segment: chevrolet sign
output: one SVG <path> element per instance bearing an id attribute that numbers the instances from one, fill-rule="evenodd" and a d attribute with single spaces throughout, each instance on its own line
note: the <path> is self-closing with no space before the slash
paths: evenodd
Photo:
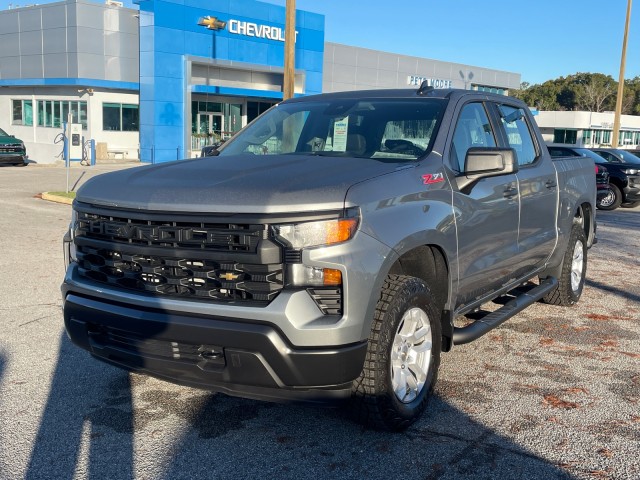
<path id="1" fill-rule="evenodd" d="M 205 16 L 198 19 L 198 24 L 212 30 L 221 30 L 228 26 L 228 31 L 232 34 L 278 41 L 285 42 L 285 37 L 284 28 L 254 23 L 235 19 L 231 19 L 226 22 L 222 21 L 215 17 Z M 297 40 L 297 30 L 295 33 Z"/>

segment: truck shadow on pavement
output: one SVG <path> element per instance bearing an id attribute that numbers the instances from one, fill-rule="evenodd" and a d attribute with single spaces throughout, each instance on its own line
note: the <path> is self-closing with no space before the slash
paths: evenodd
<path id="1" fill-rule="evenodd" d="M 62 333 L 57 365 L 25 478 L 164 478 L 168 479 L 191 478 L 239 479 L 260 478 L 419 478 L 424 479 L 453 478 L 531 478 L 562 479 L 573 478 L 561 469 L 472 419 L 469 415 L 447 402 L 447 387 L 437 392 L 425 417 L 402 434 L 367 430 L 351 422 L 342 410 L 293 405 L 274 404 L 237 398 L 174 385 L 120 370 L 97 361 L 75 346 Z"/>
<path id="2" fill-rule="evenodd" d="M 90 357 L 71 343 L 66 334 L 61 334 L 58 361 L 53 376 L 48 398 L 34 444 L 34 449 L 24 478 L 30 479 L 51 478 L 133 478 L 133 423 L 130 380 L 127 374 L 104 366 Z"/>

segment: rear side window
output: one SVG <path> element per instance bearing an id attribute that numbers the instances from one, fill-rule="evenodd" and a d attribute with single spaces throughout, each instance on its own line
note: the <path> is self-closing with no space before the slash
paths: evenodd
<path id="1" fill-rule="evenodd" d="M 465 171 L 465 160 L 467 151 L 473 147 L 496 147 L 495 137 L 485 110 L 482 103 L 471 103 L 464 106 L 459 117 L 455 128 L 453 140 L 450 151 L 450 162 L 452 167 L 459 172 Z"/>
<path id="2" fill-rule="evenodd" d="M 597 151 L 596 153 L 604 158 L 607 162 L 614 163 L 622 163 L 615 156 L 608 152 L 604 151 Z"/>
<path id="3" fill-rule="evenodd" d="M 580 154 L 572 150 L 566 148 L 558 147 L 554 147 L 548 146 L 548 150 L 552 158 L 566 157 L 581 156 Z"/>
<path id="4" fill-rule="evenodd" d="M 508 140 L 509 146 L 515 150 L 517 157 L 519 166 L 529 165 L 534 162 L 537 157 L 537 154 L 530 130 L 527 125 L 525 113 L 522 109 L 505 105 L 501 105 L 500 110 L 502 121 Z"/>

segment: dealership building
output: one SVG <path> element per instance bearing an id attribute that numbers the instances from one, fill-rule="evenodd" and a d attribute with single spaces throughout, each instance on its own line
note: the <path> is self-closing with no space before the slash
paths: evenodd
<path id="1" fill-rule="evenodd" d="M 615 116 L 614 112 L 561 111 L 540 111 L 536 116 L 536 120 L 540 128 L 544 140 L 549 143 L 560 143 L 589 148 L 596 147 L 608 147 L 612 145 L 614 120 Z M 630 115 L 622 115 L 618 137 L 618 147 L 623 148 L 640 148 L 640 116 Z"/>
<path id="2" fill-rule="evenodd" d="M 230 136 L 282 98 L 283 84 L 285 7 L 252 0 L 179 0 L 136 0 L 137 9 L 125 8 L 118 2 L 96 3 L 83 0 L 66 1 L 0 11 L 0 127 L 24 141 L 31 159 L 41 163 L 54 163 L 63 148 L 57 141 L 68 118 L 81 125 L 84 138 L 97 141 L 98 158 L 123 158 L 155 163 L 197 156 L 202 146 Z M 520 74 L 325 42 L 325 16 L 297 9 L 296 16 L 295 71 L 296 96 L 346 90 L 389 88 L 416 88 L 424 79 L 437 88 L 464 88 L 503 93 L 520 86 Z"/>

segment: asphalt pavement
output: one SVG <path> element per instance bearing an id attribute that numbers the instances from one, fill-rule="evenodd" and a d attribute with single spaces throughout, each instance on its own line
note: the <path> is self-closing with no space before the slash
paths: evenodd
<path id="1" fill-rule="evenodd" d="M 341 410 L 257 402 L 178 386 L 104 365 L 70 343 L 63 330 L 60 290 L 64 270 L 61 239 L 68 225 L 71 207 L 38 199 L 39 192 L 66 190 L 65 168 L 30 166 L 26 168 L 0 167 L 0 479 L 67 479 L 71 478 L 142 479 L 364 478 L 369 479 L 640 479 L 640 208 L 598 212 L 598 243 L 590 250 L 586 289 L 578 306 L 570 309 L 537 304 L 477 341 L 444 354 L 435 397 L 424 417 L 404 433 L 384 433 L 364 429 L 350 421 Z M 101 172 L 133 166 L 113 164 L 70 169 L 71 186 Z"/>

